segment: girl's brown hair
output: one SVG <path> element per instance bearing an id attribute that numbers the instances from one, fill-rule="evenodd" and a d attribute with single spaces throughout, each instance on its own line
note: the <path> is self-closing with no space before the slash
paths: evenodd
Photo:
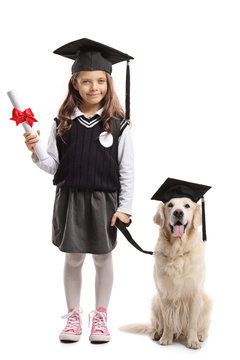
<path id="1" fill-rule="evenodd" d="M 61 136 L 72 127 L 72 121 L 71 116 L 75 108 L 81 109 L 82 99 L 78 91 L 73 87 L 72 78 L 75 82 L 79 74 L 80 73 L 74 73 L 71 78 L 68 85 L 68 93 L 64 101 L 59 110 L 58 115 L 60 122 L 57 128 L 57 135 Z M 109 119 L 114 118 L 120 120 L 124 118 L 125 114 L 121 106 L 118 98 L 115 92 L 111 75 L 106 72 L 107 84 L 107 92 L 101 104 L 104 108 L 101 116 L 104 128 L 106 129 L 107 133 L 111 133 L 111 128 L 109 124 Z"/>

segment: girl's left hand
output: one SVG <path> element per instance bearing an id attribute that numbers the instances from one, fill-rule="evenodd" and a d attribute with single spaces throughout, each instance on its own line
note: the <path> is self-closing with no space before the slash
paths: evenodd
<path id="1" fill-rule="evenodd" d="M 122 222 L 127 223 L 128 223 L 130 219 L 130 215 L 120 212 L 115 212 L 112 218 L 111 222 L 111 226 L 115 226 L 115 223 L 118 217 Z"/>

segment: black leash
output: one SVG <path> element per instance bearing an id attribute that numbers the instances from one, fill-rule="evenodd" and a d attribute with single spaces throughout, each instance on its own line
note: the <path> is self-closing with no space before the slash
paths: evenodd
<path id="1" fill-rule="evenodd" d="M 131 235 L 127 229 L 127 227 L 129 227 L 132 221 L 131 222 L 131 218 L 129 222 L 130 223 L 126 223 L 122 222 L 118 217 L 115 224 L 117 227 L 131 244 L 138 250 L 143 253 L 153 255 L 153 252 L 151 251 L 146 251 L 141 248 L 133 239 Z"/>

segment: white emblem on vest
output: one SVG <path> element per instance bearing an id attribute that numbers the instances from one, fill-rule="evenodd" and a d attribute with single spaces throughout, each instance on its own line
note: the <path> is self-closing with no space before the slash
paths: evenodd
<path id="1" fill-rule="evenodd" d="M 106 148 L 111 147 L 113 143 L 113 138 L 112 134 L 107 134 L 107 132 L 105 131 L 101 133 L 99 137 L 99 140 L 102 146 L 104 146 Z"/>

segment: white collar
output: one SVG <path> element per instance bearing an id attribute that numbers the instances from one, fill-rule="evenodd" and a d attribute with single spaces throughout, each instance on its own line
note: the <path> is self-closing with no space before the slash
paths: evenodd
<path id="1" fill-rule="evenodd" d="M 84 115 L 86 118 L 87 116 L 76 107 L 75 108 L 71 116 L 71 118 L 72 120 L 76 118 L 77 117 Z M 88 118 L 90 119 L 97 114 L 98 114 L 100 117 L 103 111 L 103 106 L 102 108 L 98 110 L 95 114 L 92 115 Z"/>

